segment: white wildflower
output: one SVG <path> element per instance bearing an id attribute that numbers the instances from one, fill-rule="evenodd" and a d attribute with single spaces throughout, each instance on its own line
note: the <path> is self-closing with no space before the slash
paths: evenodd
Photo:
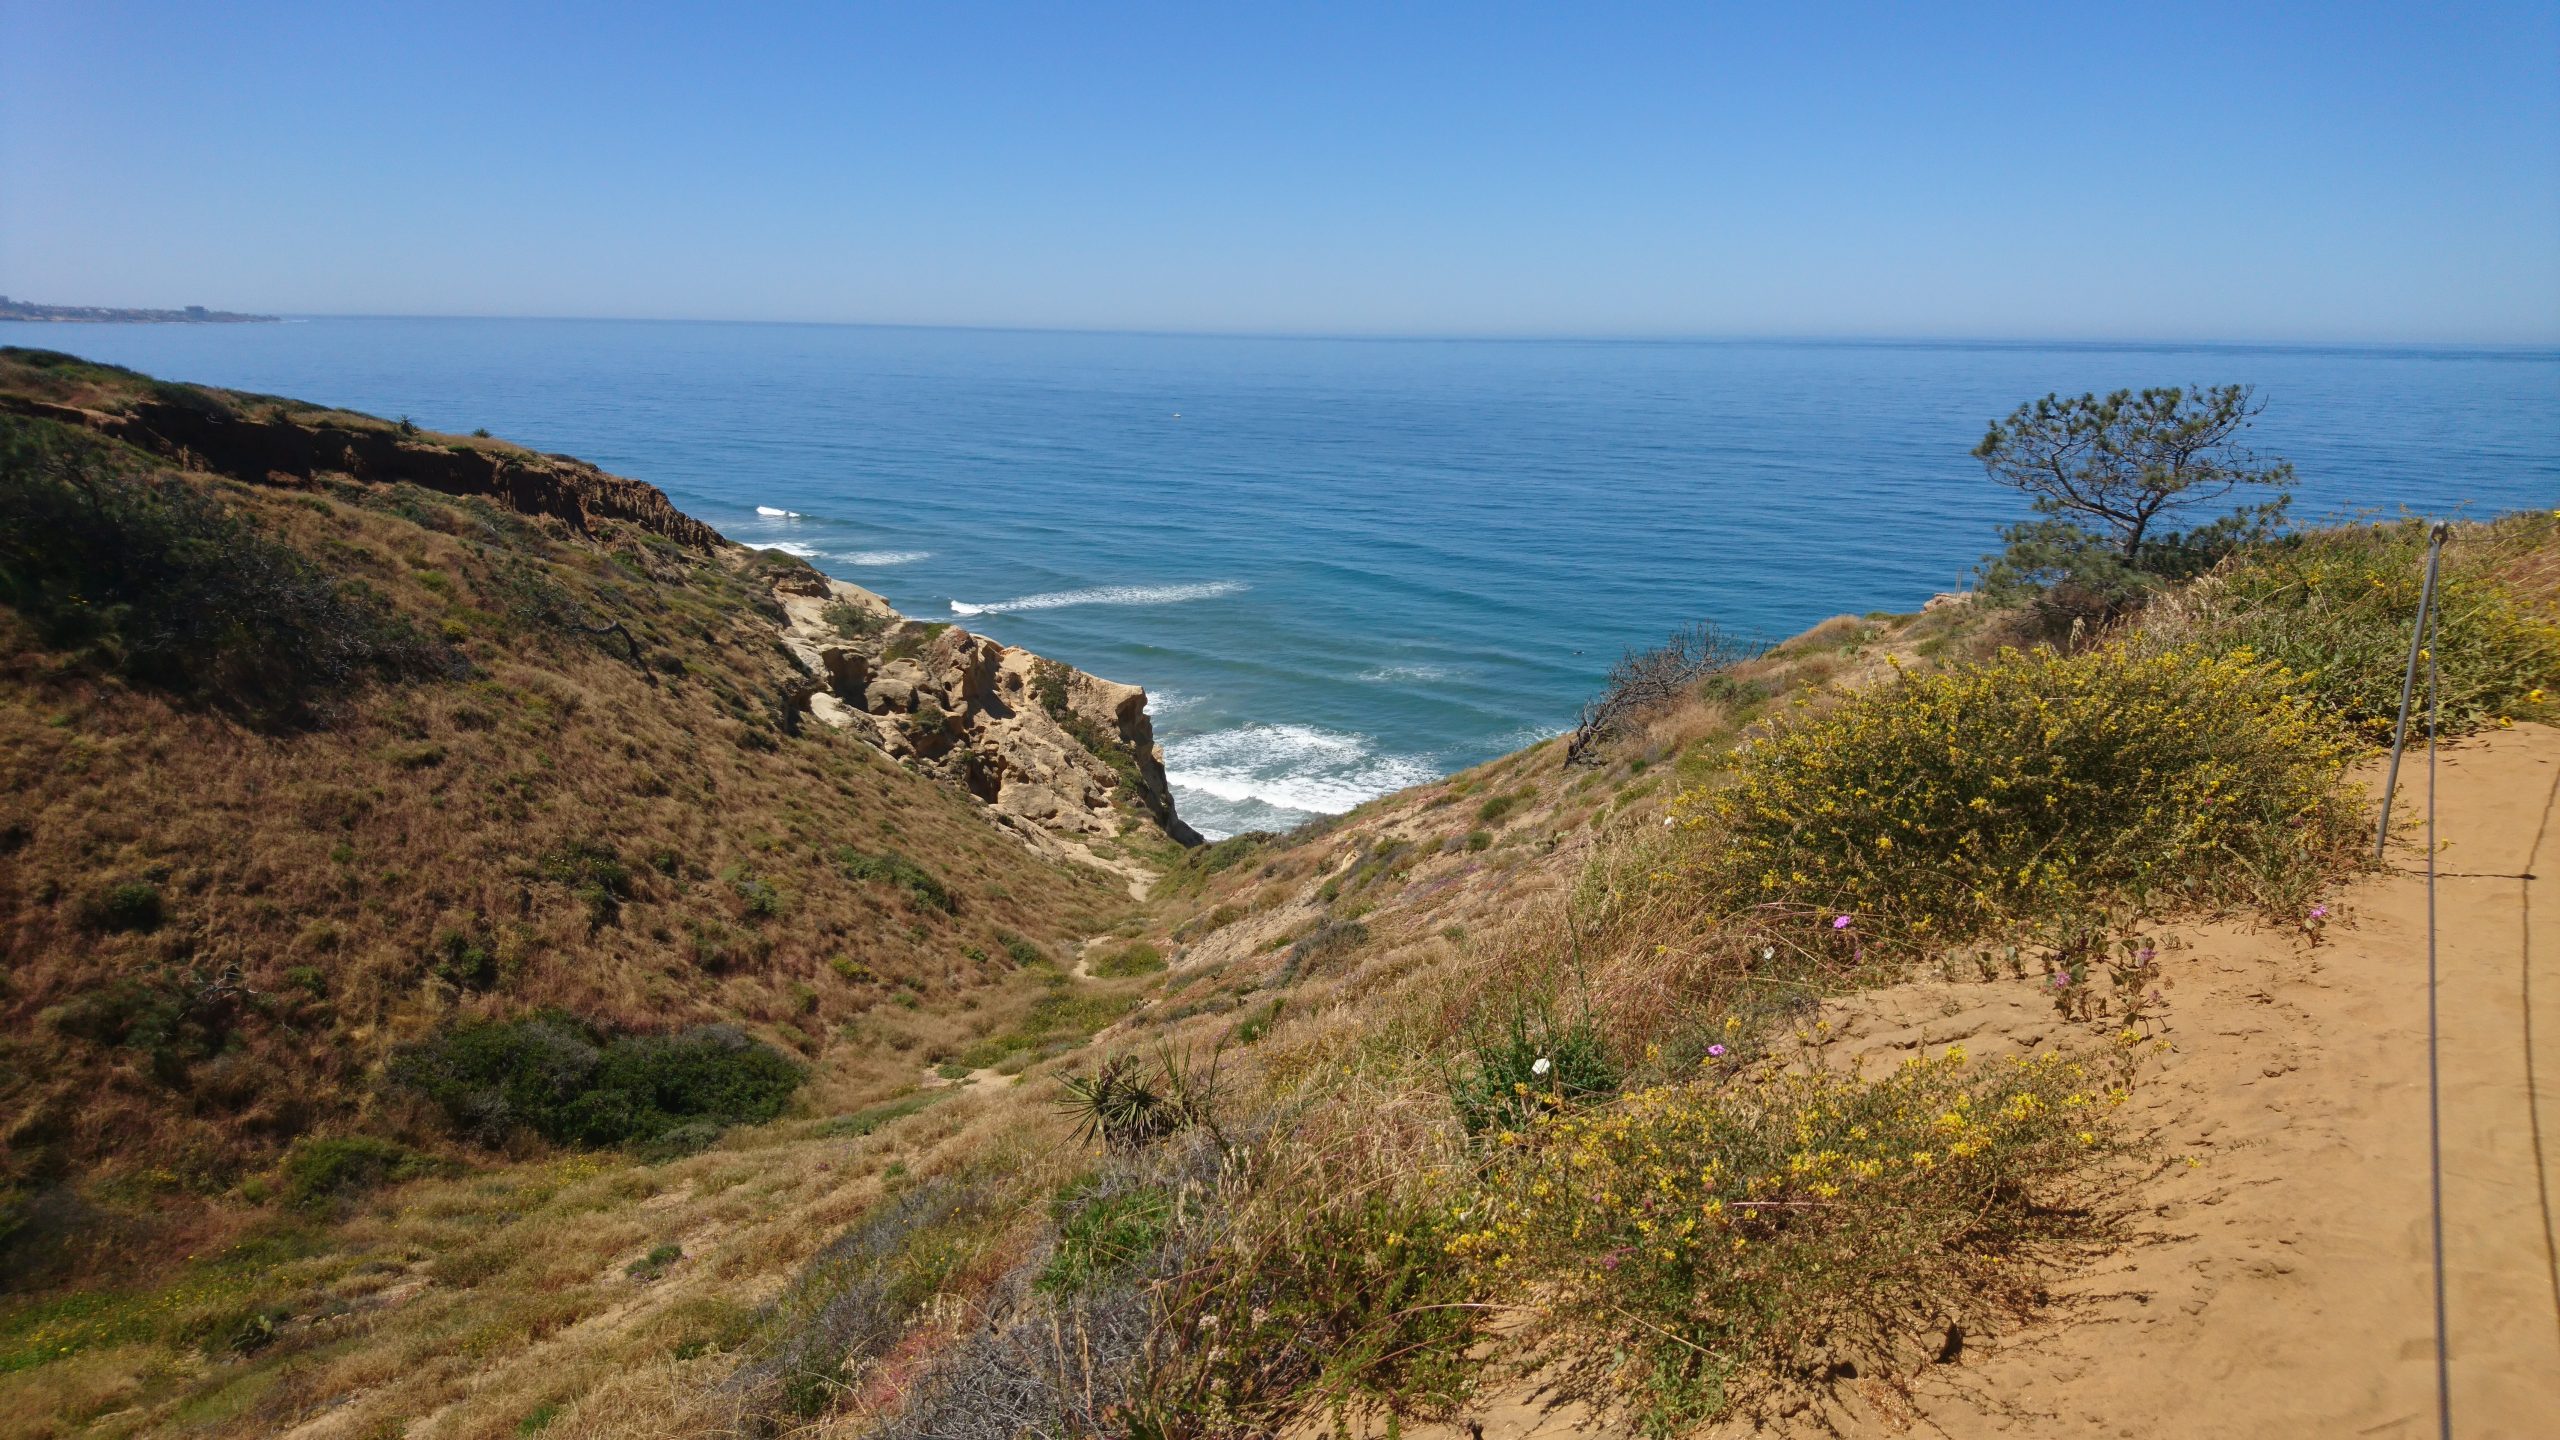
<path id="1" fill-rule="evenodd" d="M 1551 1060 L 1545 1057 L 1541 1057 L 1536 1060 L 1531 1068 L 1533 1075 L 1542 1077 L 1548 1074 L 1552 1067 Z"/>

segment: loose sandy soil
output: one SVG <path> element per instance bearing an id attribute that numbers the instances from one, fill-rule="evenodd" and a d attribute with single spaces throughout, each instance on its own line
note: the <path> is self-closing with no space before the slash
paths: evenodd
<path id="1" fill-rule="evenodd" d="M 2320 938 L 2232 923 L 2176 929 L 2153 1030 L 2165 1042 L 2130 1108 L 2169 1162 L 2135 1189 L 2134 1243 L 2058 1286 L 2047 1312 L 2013 1334 L 1968 1336 L 1957 1361 L 1853 1381 L 1760 1433 L 1857 1436 L 2420 1437 L 2435 1434 L 2437 1398 L 2429 1198 L 2425 850 L 2419 830 L 2398 826 L 2389 867 L 2344 889 Z M 2439 941 L 2447 1317 L 2453 1433 L 2467 1438 L 2560 1435 L 2560 1242 L 2549 1206 L 2551 1143 L 2560 1115 L 2560 731 L 2529 725 L 2447 749 L 2439 771 Z M 1843 1001 L 1831 1011 L 1849 1053 L 1872 1065 L 1958 1040 L 1986 1059 L 2050 1045 L 2066 1034 L 2048 1000 L 2025 983 L 1919 983 Z M 1514 1440 L 1614 1433 L 1578 1410 L 1518 1392 L 1496 1398 L 1455 1426 L 1405 1426 L 1405 1434 Z M 2424 754 L 2404 770 L 2400 820 L 2424 815 Z"/>

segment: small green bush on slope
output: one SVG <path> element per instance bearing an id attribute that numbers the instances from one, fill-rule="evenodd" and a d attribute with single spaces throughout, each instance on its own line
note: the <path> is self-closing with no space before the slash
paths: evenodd
<path id="1" fill-rule="evenodd" d="M 509 1020 L 465 1023 L 409 1049 L 392 1066 L 393 1079 L 437 1104 L 460 1130 L 491 1144 L 523 1127 L 557 1143 L 602 1145 L 654 1140 L 689 1122 L 754 1123 L 773 1119 L 802 1079 L 800 1068 L 780 1053 L 728 1026 L 699 1026 L 667 1035 L 600 1036 L 571 1016 L 549 1013 Z"/>
<path id="2" fill-rule="evenodd" d="M 2113 644 L 2081 655 L 2008 651 L 1985 663 L 1902 677 L 1846 696 L 1832 711 L 1788 724 L 1749 745 L 1730 787 L 1681 797 L 1684 823 L 1714 837 L 1691 862 L 1711 901 L 1731 915 L 1811 911 L 1842 943 L 1957 941 L 1985 933 L 2007 920 L 2077 915 L 2111 904 L 2293 903 L 2354 829 L 2354 810 L 2338 783 L 2352 748 L 2337 726 L 2294 689 L 2299 679 L 2273 663 L 2182 648 L 2151 654 Z"/>

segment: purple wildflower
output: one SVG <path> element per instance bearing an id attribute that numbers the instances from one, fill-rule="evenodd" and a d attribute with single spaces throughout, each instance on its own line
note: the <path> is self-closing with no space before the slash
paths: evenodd
<path id="1" fill-rule="evenodd" d="M 2070 978 L 2067 972 L 2057 972 L 2051 977 L 2054 988 L 2066 988 L 2070 983 Z"/>
<path id="2" fill-rule="evenodd" d="M 1832 927 L 1835 931 L 1849 929 L 1852 923 L 1851 917 L 1845 913 L 1836 917 L 1832 923 Z"/>
<path id="3" fill-rule="evenodd" d="M 1707 1052 L 1710 1057 L 1720 1058 L 1726 1054 L 1727 1047 L 1719 1043 L 1708 1046 Z"/>
<path id="4" fill-rule="evenodd" d="M 2326 905 L 2315 905 L 2309 912 L 2309 918 L 2316 920 L 2325 919 L 2328 913 Z"/>

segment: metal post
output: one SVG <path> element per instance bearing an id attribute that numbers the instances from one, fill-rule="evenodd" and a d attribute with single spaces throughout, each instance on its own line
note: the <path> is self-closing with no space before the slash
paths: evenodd
<path id="1" fill-rule="evenodd" d="M 2441 554 L 2450 527 L 2441 521 L 2432 528 L 2419 608 L 2413 624 L 2412 639 L 2376 833 L 2375 858 L 2378 865 L 2384 858 L 2388 826 L 2405 740 L 2416 675 L 2428 630 L 2427 622 L 2438 577 Z"/>

